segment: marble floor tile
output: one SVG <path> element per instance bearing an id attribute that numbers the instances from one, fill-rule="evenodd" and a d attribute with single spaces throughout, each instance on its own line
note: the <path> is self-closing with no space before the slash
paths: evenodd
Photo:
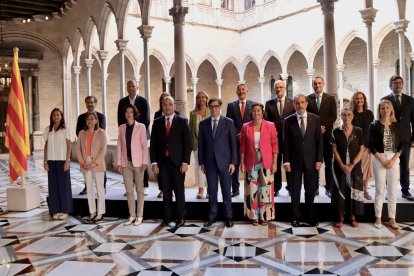
<path id="1" fill-rule="evenodd" d="M 22 232 L 31 233 L 35 233 L 44 232 L 56 227 L 57 226 L 64 224 L 64 222 L 60 221 L 55 221 L 35 220 L 29 220 L 31 221 L 22 222 L 22 223 L 15 226 L 11 225 L 8 229 L 7 227 L 7 232 L 21 233 Z"/>
<path id="2" fill-rule="evenodd" d="M 82 241 L 82 238 L 70 237 L 44 237 L 37 241 L 21 248 L 18 252 L 27 253 L 35 253 L 56 254 L 62 254 Z"/>
<path id="3" fill-rule="evenodd" d="M 49 276 L 74 276 L 72 275 L 81 276 L 98 276 L 107 275 L 115 265 L 114 263 L 91 262 L 71 261 L 66 261 L 61 264 L 47 274 Z"/>
<path id="4" fill-rule="evenodd" d="M 159 225 L 159 223 L 144 223 L 140 225 L 136 226 L 132 225 L 126 226 L 121 223 L 115 228 L 111 230 L 107 233 L 108 235 L 123 236 L 147 236 L 151 234 Z"/>
<path id="5" fill-rule="evenodd" d="M 193 260 L 199 253 L 202 243 L 198 241 L 155 241 L 152 245 L 145 253 L 141 258 L 154 259 L 158 259 L 179 260 Z M 181 250 L 177 250 L 178 247 Z"/>
<path id="6" fill-rule="evenodd" d="M 298 263 L 307 262 L 340 262 L 345 261 L 335 243 L 318 241 L 316 242 L 307 242 L 302 241 L 298 242 L 288 242 L 285 248 L 284 257 L 285 262 L 300 262 Z"/>
<path id="7" fill-rule="evenodd" d="M 222 275 L 229 276 L 253 276 L 251 275 L 258 276 L 265 276 L 269 275 L 267 269 L 263 268 L 223 268 L 210 267 L 206 268 L 204 276 L 224 276 Z"/>
<path id="8" fill-rule="evenodd" d="M 389 267 L 391 268 L 368 268 L 369 273 L 371 273 L 371 275 L 380 276 L 388 276 L 392 275 L 405 276 L 410 276 L 414 275 L 414 267 L 408 268 L 395 268 Z"/>
<path id="9" fill-rule="evenodd" d="M 11 212 L 1 215 L 0 216 L 0 217 L 9 218 L 11 217 L 16 218 L 30 218 L 34 216 L 40 215 L 49 211 L 46 209 L 42 209 L 38 208 L 25 212 Z"/>
<path id="10" fill-rule="evenodd" d="M 269 234 L 268 233 L 268 227 L 258 226 L 254 226 L 251 224 L 240 224 L 236 223 L 232 228 L 227 228 L 227 227 L 224 229 L 221 237 L 224 238 L 255 239 L 267 239 Z"/>

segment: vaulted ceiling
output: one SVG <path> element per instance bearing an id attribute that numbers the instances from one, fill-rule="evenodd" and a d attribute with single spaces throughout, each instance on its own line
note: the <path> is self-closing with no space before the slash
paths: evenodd
<path id="1" fill-rule="evenodd" d="M 42 21 L 47 20 L 46 15 L 50 19 L 54 17 L 61 17 L 79 1 L 77 0 L 0 0 L 0 20 L 4 21 L 19 20 L 26 20 L 28 19 L 36 21 Z"/>

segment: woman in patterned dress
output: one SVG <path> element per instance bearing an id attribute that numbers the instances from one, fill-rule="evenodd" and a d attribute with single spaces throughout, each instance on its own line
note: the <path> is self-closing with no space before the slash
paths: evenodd
<path id="1" fill-rule="evenodd" d="M 277 170 L 277 160 L 278 150 L 277 132 L 274 124 L 263 119 L 264 107 L 261 103 L 254 103 L 251 108 L 252 121 L 244 124 L 241 133 L 240 156 L 241 160 L 240 165 L 241 172 L 246 173 L 245 188 L 245 216 L 252 220 L 252 225 L 257 226 L 260 222 L 263 226 L 267 225 L 267 221 L 275 219 L 274 198 L 274 182 L 273 175 Z"/>

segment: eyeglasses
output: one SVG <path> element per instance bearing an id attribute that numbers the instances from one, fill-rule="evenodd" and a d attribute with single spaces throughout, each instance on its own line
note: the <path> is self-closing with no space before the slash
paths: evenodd
<path id="1" fill-rule="evenodd" d="M 220 108 L 220 105 L 211 105 L 208 107 L 213 108 L 217 108 L 215 109 Z"/>

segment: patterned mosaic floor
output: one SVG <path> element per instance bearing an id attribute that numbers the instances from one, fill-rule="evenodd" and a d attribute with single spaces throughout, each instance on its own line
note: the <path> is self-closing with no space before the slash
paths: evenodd
<path id="1" fill-rule="evenodd" d="M 378 230 L 371 224 L 360 224 L 358 230 L 345 225 L 342 229 L 334 228 L 331 223 L 322 223 L 317 227 L 305 227 L 292 228 L 288 223 L 272 222 L 267 226 L 253 226 L 245 222 L 236 222 L 233 228 L 225 228 L 222 222 L 218 222 L 209 228 L 204 228 L 201 221 L 188 221 L 183 228 L 161 227 L 158 221 L 145 221 L 141 226 L 123 226 L 124 220 L 116 218 L 107 218 L 99 224 L 84 224 L 82 218 L 71 217 L 65 222 L 52 220 L 49 216 L 47 208 L 43 202 L 43 207 L 26 212 L 5 212 L 0 215 L 0 275 L 102 275 L 256 275 L 324 275 L 414 275 L 414 223 L 401 223 L 402 229 L 397 231 L 387 227 Z M 41 158 L 31 158 L 30 163 L 30 170 L 26 177 L 33 183 L 37 183 L 44 199 L 46 176 L 41 167 Z M 7 169 L 8 164 L 4 157 L 0 156 L 0 207 L 6 207 L 6 197 L 5 192 L 8 182 Z M 72 165 L 72 183 L 76 188 L 80 188 L 82 177 Z M 111 185 L 123 185 L 115 178 L 110 177 Z"/>

